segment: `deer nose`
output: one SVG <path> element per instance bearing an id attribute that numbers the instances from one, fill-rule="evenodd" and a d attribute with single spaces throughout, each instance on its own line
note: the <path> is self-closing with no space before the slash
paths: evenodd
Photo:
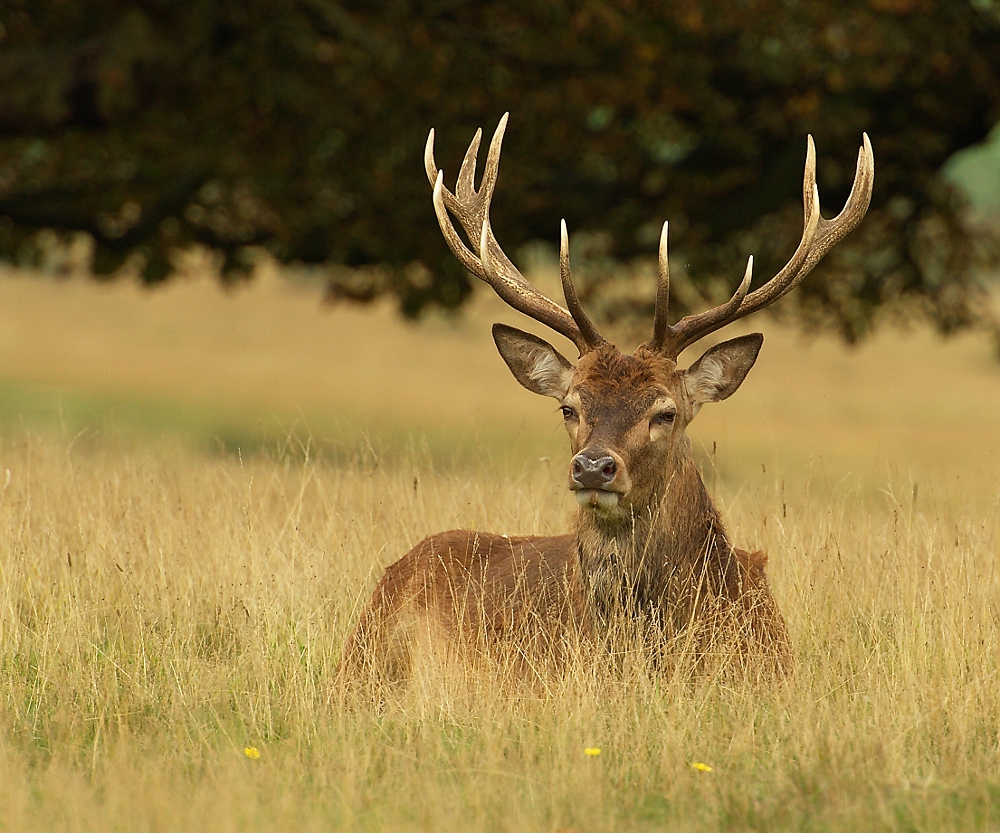
<path id="1" fill-rule="evenodd" d="M 571 469 L 571 482 L 574 489 L 593 489 L 598 490 L 605 489 L 615 478 L 618 472 L 618 466 L 615 460 L 607 450 L 600 448 L 596 449 L 587 449 L 577 455 L 573 459 Z"/>

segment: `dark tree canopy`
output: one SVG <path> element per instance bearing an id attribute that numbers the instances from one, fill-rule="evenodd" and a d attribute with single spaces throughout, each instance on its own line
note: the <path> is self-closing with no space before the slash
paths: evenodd
<path id="1" fill-rule="evenodd" d="M 198 242 L 222 252 L 229 277 L 247 268 L 247 249 L 263 246 L 281 261 L 373 267 L 332 272 L 331 294 L 362 300 L 390 292 L 410 315 L 429 304 L 457 307 L 470 287 L 437 231 L 421 160 L 427 130 L 437 127 L 438 161 L 451 178 L 476 126 L 491 131 L 505 109 L 512 112 L 493 217 L 507 252 L 532 239 L 556 241 L 559 217 L 565 217 L 591 267 L 590 300 L 604 319 L 650 312 L 653 288 L 637 299 L 615 288 L 613 263 L 651 259 L 661 221 L 671 220 L 672 263 L 690 264 L 690 285 L 709 297 L 738 282 L 747 253 L 756 253 L 760 280 L 786 260 L 801 233 L 801 179 L 806 133 L 815 135 L 825 214 L 836 213 L 846 196 L 863 130 L 871 136 L 876 158 L 876 190 L 870 215 L 796 295 L 803 314 L 835 323 L 849 339 L 863 334 L 882 303 L 911 299 L 945 331 L 977 322 L 987 314 L 978 271 L 998 259 L 990 239 L 963 222 L 961 201 L 938 174 L 948 156 L 984 138 L 1000 116 L 1000 15 L 989 0 L 591 0 L 510 0 L 506 2 L 370 0 L 5 0 L 0 6 L 0 258 L 30 260 L 38 230 L 85 231 L 96 243 L 93 270 L 107 275 L 138 251 L 148 282 L 168 277 L 171 250 Z"/>

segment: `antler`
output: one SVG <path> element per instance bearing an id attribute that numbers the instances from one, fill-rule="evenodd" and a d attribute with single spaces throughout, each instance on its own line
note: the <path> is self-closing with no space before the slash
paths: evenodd
<path id="1" fill-rule="evenodd" d="M 509 114 L 505 113 L 498 125 L 490 144 L 479 190 L 475 189 L 475 175 L 482 132 L 478 129 L 461 164 L 454 194 L 443 186 L 443 172 L 437 168 L 434 158 L 434 129 L 430 130 L 425 149 L 425 169 L 433 190 L 434 208 L 443 236 L 454 254 L 463 266 L 492 287 L 507 304 L 572 340 L 582 354 L 605 341 L 581 309 L 570 275 L 567 234 L 563 221 L 560 269 L 568 310 L 548 299 L 525 279 L 499 246 L 490 225 L 489 210 L 496 181 L 502 142 Z M 452 223 L 451 215 L 457 218 L 471 243 L 478 246 L 477 252 L 464 243 Z"/>
<path id="2" fill-rule="evenodd" d="M 868 136 L 864 134 L 852 190 L 842 212 L 830 221 L 820 215 L 819 195 L 815 179 L 815 149 L 812 137 L 808 136 L 803 188 L 804 216 L 804 230 L 799 244 L 788 263 L 768 282 L 748 294 L 754 258 L 750 257 L 743 280 L 731 299 L 724 304 L 702 313 L 685 317 L 672 326 L 667 323 L 669 300 L 669 274 L 667 252 L 667 223 L 662 229 L 659 253 L 659 280 L 654 318 L 654 331 L 650 347 L 675 359 L 686 347 L 717 330 L 776 301 L 800 283 L 830 249 L 858 225 L 868 209 L 872 194 L 874 175 L 873 153 Z"/>

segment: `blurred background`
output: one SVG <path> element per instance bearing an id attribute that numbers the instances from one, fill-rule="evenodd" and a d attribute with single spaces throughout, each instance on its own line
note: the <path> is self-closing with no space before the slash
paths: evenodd
<path id="1" fill-rule="evenodd" d="M 649 337 L 658 228 L 669 219 L 676 315 L 713 304 L 731 293 L 751 252 L 760 283 L 786 262 L 802 231 L 801 182 L 807 133 L 817 141 L 819 186 L 826 217 L 838 212 L 849 190 L 863 131 L 872 138 L 877 172 L 873 204 L 863 224 L 762 324 L 770 340 L 734 423 L 705 415 L 704 454 L 730 433 L 753 466 L 783 454 L 809 461 L 817 451 L 862 465 L 911 450 L 940 459 L 988 460 L 1000 408 L 996 276 L 1000 258 L 1000 55 L 1000 4 L 989 0 L 716 0 L 545 2 L 255 0 L 176 3 L 165 0 L 3 0 L 0 4 L 0 308 L 0 416 L 6 425 L 51 423 L 71 434 L 109 423 L 128 430 L 177 431 L 226 449 L 302 434 L 330 449 L 424 445 L 434 460 L 472 454 L 535 459 L 563 453 L 564 440 L 548 406 L 518 390 L 492 348 L 487 325 L 499 319 L 524 327 L 457 265 L 437 229 L 421 159 L 429 128 L 437 129 L 437 160 L 450 184 L 476 127 L 490 134 L 504 111 L 512 112 L 492 216 L 498 239 L 524 271 L 552 295 L 558 223 L 565 216 L 585 306 L 625 347 Z M 942 343 L 931 332 L 963 335 Z M 836 346 L 868 340 L 851 353 Z"/>

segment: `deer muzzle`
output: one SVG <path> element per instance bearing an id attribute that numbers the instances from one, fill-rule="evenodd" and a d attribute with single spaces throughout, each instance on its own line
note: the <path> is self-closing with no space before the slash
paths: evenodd
<path id="1" fill-rule="evenodd" d="M 601 447 L 592 447 L 583 450 L 572 459 L 569 482 L 570 489 L 575 492 L 578 503 L 582 506 L 606 511 L 616 508 L 620 499 L 628 491 L 630 485 L 624 463 L 620 456 L 609 449 Z"/>

